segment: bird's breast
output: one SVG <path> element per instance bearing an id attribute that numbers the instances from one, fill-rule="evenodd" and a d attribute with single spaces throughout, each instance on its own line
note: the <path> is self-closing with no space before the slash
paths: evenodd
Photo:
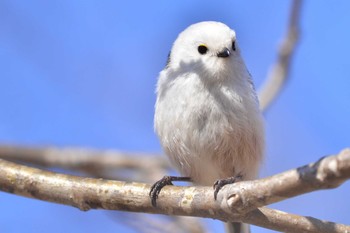
<path id="1" fill-rule="evenodd" d="M 234 89 L 230 87 L 209 87 L 200 82 L 196 82 L 187 78 L 171 85 L 167 90 L 167 93 L 157 100 L 155 119 L 155 127 L 165 151 L 175 166 L 179 169 L 182 174 L 190 176 L 199 183 L 209 183 L 205 181 L 231 176 L 236 173 L 235 166 L 245 166 L 245 161 L 239 158 L 239 156 L 247 156 L 246 153 L 256 153 L 256 145 L 253 141 L 257 130 L 255 118 L 260 118 L 253 112 L 249 115 L 249 108 L 256 108 L 256 106 L 249 106 L 249 100 Z M 203 176 L 204 171 L 207 175 Z"/>

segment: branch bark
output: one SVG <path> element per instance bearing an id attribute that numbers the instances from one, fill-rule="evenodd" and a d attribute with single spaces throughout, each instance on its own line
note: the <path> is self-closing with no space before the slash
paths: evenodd
<path id="1" fill-rule="evenodd" d="M 99 179 L 86 178 L 55 173 L 12 163 L 4 160 L 0 160 L 0 190 L 32 198 L 69 205 L 85 210 L 100 208 L 104 209 L 115 210 L 201 217 L 218 219 L 224 221 L 241 221 L 275 230 L 291 232 L 341 232 L 350 231 L 350 226 L 323 221 L 307 217 L 303 217 L 265 208 L 256 208 L 308 192 L 320 189 L 334 188 L 350 178 L 350 150 L 346 149 L 337 155 L 326 157 L 315 163 L 260 180 L 240 182 L 226 186 L 219 193 L 217 202 L 213 198 L 213 191 L 211 187 L 181 187 L 169 186 L 164 188 L 159 196 L 157 208 L 152 207 L 148 194 L 150 188 L 149 184 L 123 182 Z"/>

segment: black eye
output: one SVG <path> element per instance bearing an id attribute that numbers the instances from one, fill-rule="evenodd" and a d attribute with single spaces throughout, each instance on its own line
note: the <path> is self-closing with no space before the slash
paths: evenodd
<path id="1" fill-rule="evenodd" d="M 232 41 L 232 50 L 235 51 L 236 49 L 235 41 Z"/>
<path id="2" fill-rule="evenodd" d="M 198 48 L 198 52 L 203 55 L 204 54 L 206 54 L 208 50 L 208 48 L 204 45 L 199 45 Z"/>

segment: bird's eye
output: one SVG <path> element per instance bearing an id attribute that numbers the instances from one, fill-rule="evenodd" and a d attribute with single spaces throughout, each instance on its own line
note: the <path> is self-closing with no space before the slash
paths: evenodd
<path id="1" fill-rule="evenodd" d="M 232 50 L 235 51 L 236 49 L 235 41 L 232 41 Z"/>
<path id="2" fill-rule="evenodd" d="M 204 54 L 206 54 L 208 50 L 208 48 L 204 45 L 199 45 L 198 48 L 198 52 L 203 55 Z"/>

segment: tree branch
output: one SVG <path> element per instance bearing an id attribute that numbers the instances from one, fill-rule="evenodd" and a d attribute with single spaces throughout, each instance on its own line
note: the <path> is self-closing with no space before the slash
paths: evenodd
<path id="1" fill-rule="evenodd" d="M 315 163 L 307 165 L 272 176 L 262 179 L 244 182 L 239 186 L 232 185 L 223 187 L 228 189 L 227 192 L 221 192 L 222 195 L 225 195 L 222 200 L 228 204 L 222 202 L 222 208 L 226 205 L 233 211 L 242 214 L 258 207 L 264 206 L 306 193 L 322 189 L 328 189 L 337 187 L 350 178 L 350 149 L 345 149 L 337 155 L 324 157 Z"/>
<path id="2" fill-rule="evenodd" d="M 49 167 L 52 166 L 57 166 L 72 169 L 82 169 L 94 166 L 97 168 L 108 168 L 113 169 L 121 167 L 123 168 L 144 169 L 155 166 L 156 167 L 169 168 L 169 165 L 164 160 L 160 160 L 158 155 L 139 153 L 127 153 L 114 150 L 101 151 L 88 149 L 74 148 L 66 148 L 60 149 L 52 147 L 41 148 L 37 148 L 21 146 L 2 145 L 0 148 L 0 157 L 9 160 L 26 162 Z"/>
<path id="3" fill-rule="evenodd" d="M 344 233 L 349 232 L 350 226 L 345 225 L 327 221 L 324 221 L 311 217 L 298 216 L 298 215 L 287 213 L 277 210 L 270 209 L 265 207 L 262 207 L 255 211 L 250 212 L 245 218 L 245 222 L 261 226 L 270 229 L 277 230 L 281 232 L 292 233 Z"/>
<path id="4" fill-rule="evenodd" d="M 159 155 L 140 153 L 127 153 L 114 150 L 101 151 L 89 149 L 73 148 L 57 148 L 51 147 L 41 148 L 37 148 L 21 146 L 1 145 L 0 148 L 0 158 L 15 162 L 30 164 L 47 167 L 57 167 L 91 174 L 97 177 L 126 180 L 153 181 L 158 179 L 164 175 L 166 170 L 170 170 L 171 168 L 167 160 Z M 125 171 L 134 171 L 132 176 L 129 172 Z M 126 178 L 125 173 L 129 175 Z"/>
<path id="5" fill-rule="evenodd" d="M 73 148 L 57 148 L 53 147 L 37 148 L 22 146 L 0 145 L 0 158 L 15 162 L 54 168 L 62 168 L 70 171 L 74 169 L 74 174 L 78 171 L 91 176 L 116 180 L 131 181 L 153 182 L 172 170 L 167 160 L 162 156 L 152 154 L 138 153 L 125 153 L 113 150 L 103 151 L 89 149 Z M 161 221 L 154 216 L 141 217 L 141 215 L 136 216 L 130 213 L 123 213 L 123 223 L 133 228 L 139 232 L 175 232 L 170 228 L 164 229 L 164 217 Z M 176 225 L 176 232 L 183 232 L 202 233 L 206 232 L 199 218 L 192 218 L 180 216 L 169 216 L 169 222 L 172 226 Z M 124 221 L 128 219 L 133 219 L 133 221 Z M 135 217 L 138 223 L 135 224 Z M 121 218 L 112 218 L 116 220 Z M 139 227 L 140 223 L 143 227 Z"/>
<path id="6" fill-rule="evenodd" d="M 296 46 L 299 37 L 300 25 L 299 26 L 301 8 L 302 4 L 302 0 L 293 0 L 289 21 L 289 24 L 286 36 L 283 41 L 277 55 L 277 61 L 271 68 L 267 78 L 260 89 L 258 93 L 260 104 L 262 110 L 266 110 L 268 107 L 276 97 L 282 88 L 288 77 L 292 57 L 295 51 Z"/>
<path id="7" fill-rule="evenodd" d="M 94 208 L 175 215 L 192 216 L 218 219 L 224 221 L 241 221 L 272 229 L 293 232 L 339 232 L 350 231 L 350 226 L 323 221 L 311 218 L 293 215 L 265 208 L 255 209 L 257 207 L 283 200 L 287 198 L 320 189 L 334 188 L 350 178 L 350 150 L 346 149 L 337 155 L 326 157 L 315 163 L 260 180 L 239 182 L 235 184 L 225 186 L 219 194 L 217 202 L 213 198 L 213 191 L 211 187 L 180 187 L 168 186 L 163 189 L 159 196 L 157 208 L 152 207 L 148 194 L 151 186 L 140 183 L 131 183 L 99 179 L 86 178 L 55 173 L 0 160 L 0 190 L 37 199 L 69 205 L 85 210 Z M 327 231 L 320 230 L 318 229 L 327 229 Z"/>

